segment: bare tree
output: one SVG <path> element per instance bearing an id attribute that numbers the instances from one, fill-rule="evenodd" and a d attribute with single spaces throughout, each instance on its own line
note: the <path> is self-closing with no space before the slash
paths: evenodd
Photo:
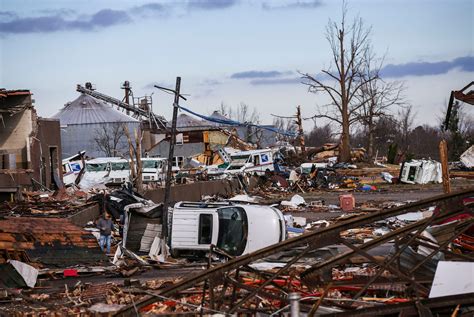
<path id="1" fill-rule="evenodd" d="M 94 141 L 97 149 L 102 152 L 108 157 L 122 156 L 126 149 L 124 138 L 125 137 L 124 126 L 122 123 L 113 123 L 104 125 L 99 128 L 95 130 L 96 136 L 95 134 Z"/>
<path id="2" fill-rule="evenodd" d="M 256 108 L 250 107 L 247 103 L 241 102 L 238 107 L 233 108 L 221 102 L 220 109 L 221 115 L 227 116 L 228 118 L 243 124 L 248 124 L 244 137 L 245 141 L 249 142 L 253 139 L 255 139 L 257 144 L 260 143 L 261 139 L 263 135 L 262 131 L 256 127 L 251 125 L 259 125 L 259 114 Z"/>
<path id="3" fill-rule="evenodd" d="M 441 125 L 444 131 L 442 131 L 443 138 L 447 140 L 448 144 L 448 152 L 450 160 L 458 160 L 460 155 L 471 145 L 472 132 L 473 128 L 473 118 L 465 111 L 461 102 L 455 101 L 452 105 L 450 118 L 449 122 L 444 122 L 448 108 L 444 109 L 443 117 Z"/>
<path id="4" fill-rule="evenodd" d="M 241 123 L 245 123 L 258 124 L 260 120 L 260 116 L 256 108 L 252 107 L 242 101 L 238 106 L 234 107 L 227 105 L 222 101 L 219 107 L 219 112 L 230 119 L 237 121 Z"/>
<path id="5" fill-rule="evenodd" d="M 142 149 L 141 145 L 143 140 L 143 131 L 137 131 L 137 129 L 134 129 L 135 146 L 133 143 L 133 141 L 127 126 L 124 126 L 124 132 L 126 136 L 129 145 L 130 165 L 131 174 L 132 182 L 138 193 L 143 193 L 142 167 L 142 160 L 141 162 L 142 154 Z"/>
<path id="6" fill-rule="evenodd" d="M 333 135 L 333 133 L 330 125 L 326 123 L 326 125 L 319 127 L 315 125 L 311 132 L 305 136 L 305 141 L 308 146 L 317 147 L 323 146 L 324 144 L 334 142 Z"/>
<path id="7" fill-rule="evenodd" d="M 383 64 L 383 58 L 376 64 L 376 58 L 369 49 L 366 53 L 362 77 L 363 77 L 361 89 L 357 92 L 356 97 L 361 105 L 355 115 L 364 128 L 367 136 L 367 155 L 369 159 L 374 159 L 374 141 L 376 130 L 378 120 L 383 117 L 389 116 L 390 107 L 405 105 L 406 103 L 403 97 L 404 86 L 403 82 L 396 81 L 386 82 L 381 79 L 379 75 Z"/>
<path id="8" fill-rule="evenodd" d="M 330 104 L 323 106 L 326 110 L 324 113 L 320 111 L 315 117 L 320 118 L 325 118 L 338 123 L 341 127 L 340 149 L 339 154 L 339 160 L 345 162 L 350 161 L 350 126 L 359 119 L 356 115 L 359 108 L 363 106 L 366 101 L 362 101 L 355 98 L 356 94 L 369 82 L 377 78 L 375 73 L 373 77 L 366 78 L 363 74 L 365 57 L 370 48 L 370 38 L 371 28 L 366 28 L 361 18 L 357 18 L 349 25 L 347 25 L 347 6 L 344 2 L 342 9 L 342 16 L 340 24 L 330 20 L 326 28 L 326 38 L 330 44 L 333 61 L 333 65 L 326 69 L 322 69 L 322 73 L 333 83 L 327 84 L 325 79 L 321 79 L 308 73 L 302 74 L 304 82 L 303 83 L 309 86 L 309 91 L 315 93 L 322 92 L 330 97 Z"/>
<path id="9" fill-rule="evenodd" d="M 424 124 L 416 127 L 409 132 L 409 152 L 407 151 L 404 156 L 406 159 L 415 158 L 426 158 L 439 159 L 439 143 L 442 139 L 439 127 Z"/>
<path id="10" fill-rule="evenodd" d="M 409 148 L 409 136 L 413 126 L 414 121 L 416 114 L 413 109 L 413 105 L 409 105 L 399 110 L 398 117 L 399 125 L 401 142 L 400 143 L 403 152 L 407 152 Z"/>
<path id="11" fill-rule="evenodd" d="M 298 127 L 296 123 L 295 119 L 291 118 L 275 117 L 273 120 L 273 126 L 277 129 L 281 131 L 292 132 L 296 134 L 298 130 Z M 290 136 L 286 134 L 278 134 L 277 139 L 280 141 L 284 141 L 289 142 L 295 138 Z"/>

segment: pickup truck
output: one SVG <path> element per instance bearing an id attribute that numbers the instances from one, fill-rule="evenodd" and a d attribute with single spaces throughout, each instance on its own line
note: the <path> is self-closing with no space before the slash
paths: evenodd
<path id="1" fill-rule="evenodd" d="M 240 256 L 279 242 L 287 238 L 285 219 L 280 210 L 270 206 L 224 203 L 177 202 L 172 210 L 170 219 L 171 235 L 170 242 L 171 256 L 176 257 L 197 257 L 204 256 L 210 249 L 212 245 L 232 256 Z"/>

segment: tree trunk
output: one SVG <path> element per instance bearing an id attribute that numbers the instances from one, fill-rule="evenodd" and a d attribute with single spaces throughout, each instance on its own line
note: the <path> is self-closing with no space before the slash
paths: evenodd
<path id="1" fill-rule="evenodd" d="M 374 133 L 372 129 L 369 129 L 368 139 L 367 150 L 368 159 L 372 161 L 374 158 L 374 148 L 373 150 L 374 144 Z"/>
<path id="2" fill-rule="evenodd" d="M 367 126 L 368 130 L 367 150 L 367 155 L 370 161 L 372 161 L 374 157 L 374 135 L 375 131 L 374 127 L 374 123 L 370 118 Z"/>
<path id="3" fill-rule="evenodd" d="M 341 141 L 339 152 L 339 158 L 338 158 L 340 162 L 350 162 L 351 158 L 350 148 L 349 121 L 349 116 L 348 93 L 346 90 L 346 80 L 344 52 L 344 31 L 340 29 L 339 34 L 339 40 L 341 56 L 340 61 L 340 82 L 342 117 L 342 133 L 340 143 Z"/>
<path id="4" fill-rule="evenodd" d="M 351 160 L 350 146 L 349 125 L 348 121 L 347 119 L 345 123 L 343 119 L 343 131 L 341 137 L 341 141 L 339 155 L 339 161 L 342 162 L 350 162 Z"/>

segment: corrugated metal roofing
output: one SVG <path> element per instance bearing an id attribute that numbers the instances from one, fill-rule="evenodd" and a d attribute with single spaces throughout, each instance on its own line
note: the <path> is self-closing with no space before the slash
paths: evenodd
<path id="1" fill-rule="evenodd" d="M 91 233 L 75 225 L 68 218 L 49 218 L 27 217 L 6 217 L 0 220 L 0 254 L 8 252 L 18 252 L 25 253 L 30 263 L 35 263 L 41 266 L 54 267 L 66 267 L 74 265 L 90 265 L 102 263 L 108 263 L 108 259 L 100 249 L 96 239 Z M 0 255 L 0 262 L 3 260 Z"/>
<path id="2" fill-rule="evenodd" d="M 81 94 L 77 99 L 67 104 L 56 114 L 51 118 L 56 118 L 60 120 L 60 125 L 86 124 L 101 123 L 124 122 L 138 122 L 138 120 L 123 113 L 115 109 L 112 105 L 85 94 Z"/>

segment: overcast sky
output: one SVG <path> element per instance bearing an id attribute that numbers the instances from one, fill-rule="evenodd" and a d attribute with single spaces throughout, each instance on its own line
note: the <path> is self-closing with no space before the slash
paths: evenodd
<path id="1" fill-rule="evenodd" d="M 342 2 L 330 0 L 247 1 L 243 0 L 135 1 L 44 1 L 0 0 L 0 86 L 9 89 L 30 89 L 33 93 L 39 115 L 47 117 L 53 115 L 67 102 L 77 98 L 76 84 L 94 83 L 99 91 L 121 99 L 124 95 L 119 85 L 126 80 L 131 81 L 134 96 L 153 94 L 155 112 L 170 118 L 172 96 L 152 88 L 155 83 L 173 88 L 176 76 L 182 76 L 182 92 L 190 95 L 185 105 L 198 113 L 209 114 L 223 102 L 231 107 L 243 102 L 259 109 L 263 123 L 272 123 L 271 113 L 285 115 L 294 113 L 296 105 L 301 105 L 304 117 L 314 115 L 317 107 L 325 102 L 325 96 L 308 93 L 297 71 L 316 74 L 331 63 L 331 54 L 324 34 L 329 18 L 339 22 Z M 416 123 L 435 123 L 452 90 L 460 89 L 474 79 L 474 0 L 421 1 L 403 0 L 348 0 L 350 17 L 359 15 L 372 30 L 372 42 L 376 52 L 385 56 L 384 80 L 405 80 L 407 99 L 413 104 L 418 115 Z M 306 127 L 311 127 L 313 123 L 307 120 Z"/>

